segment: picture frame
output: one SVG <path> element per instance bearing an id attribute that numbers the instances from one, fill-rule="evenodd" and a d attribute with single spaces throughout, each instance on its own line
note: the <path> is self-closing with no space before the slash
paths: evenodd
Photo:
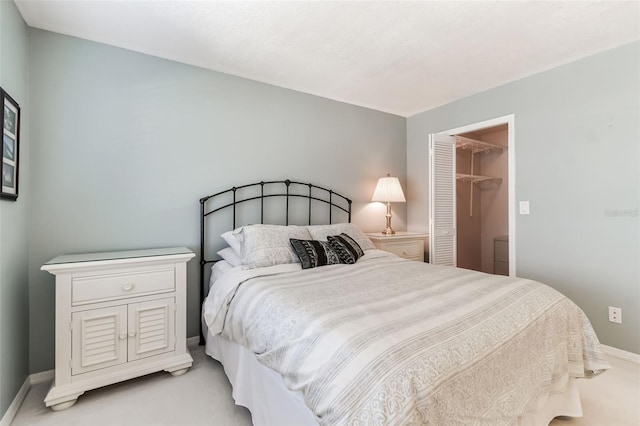
<path id="1" fill-rule="evenodd" d="M 19 105 L 7 92 L 0 88 L 0 102 L 2 105 L 2 158 L 0 171 L 1 171 L 0 179 L 1 183 L 0 198 L 16 201 L 18 196 L 19 168 L 19 159 L 20 113 L 20 109 Z"/>

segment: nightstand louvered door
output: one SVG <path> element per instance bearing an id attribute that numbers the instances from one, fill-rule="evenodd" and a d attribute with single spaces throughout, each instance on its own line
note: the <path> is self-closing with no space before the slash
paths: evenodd
<path id="1" fill-rule="evenodd" d="M 174 350 L 173 315 L 175 310 L 173 299 L 163 299 L 156 301 L 129 305 L 128 319 L 129 325 L 128 360 L 130 361 L 160 354 Z"/>
<path id="2" fill-rule="evenodd" d="M 147 357 L 173 351 L 175 347 L 174 319 L 175 305 L 173 297 L 149 302 L 137 303 L 109 308 L 77 312 L 72 315 L 72 375 L 77 375 Z"/>
<path id="3" fill-rule="evenodd" d="M 114 308 L 98 309 L 83 311 L 72 314 L 72 376 L 120 364 L 127 362 L 127 305 Z"/>

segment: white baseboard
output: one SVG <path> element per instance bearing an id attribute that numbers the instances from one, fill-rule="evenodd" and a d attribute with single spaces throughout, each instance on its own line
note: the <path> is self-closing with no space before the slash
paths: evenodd
<path id="1" fill-rule="evenodd" d="M 616 348 L 600 344 L 605 354 L 624 360 L 638 364 L 640 364 L 640 354 L 637 354 Z"/>
<path id="2" fill-rule="evenodd" d="M 17 394 L 0 421 L 0 426 L 10 426 L 19 409 L 27 394 L 31 386 L 30 378 L 28 375 L 23 384 L 19 390 Z"/>
<path id="3" fill-rule="evenodd" d="M 190 337 L 186 339 L 187 347 L 195 347 L 199 345 L 200 336 L 194 336 L 194 337 Z"/>
<path id="4" fill-rule="evenodd" d="M 13 420 L 24 400 L 31 386 L 53 380 L 55 376 L 55 369 L 32 374 L 27 377 L 14 399 L 0 421 L 0 426 L 9 426 Z"/>
<path id="5" fill-rule="evenodd" d="M 55 375 L 55 370 L 51 369 L 53 370 L 42 371 L 44 372 L 35 373 L 29 376 L 31 385 L 39 384 L 44 382 L 51 381 L 54 379 Z"/>

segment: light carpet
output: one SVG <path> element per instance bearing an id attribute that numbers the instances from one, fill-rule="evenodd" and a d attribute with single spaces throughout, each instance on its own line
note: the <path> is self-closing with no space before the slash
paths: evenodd
<path id="1" fill-rule="evenodd" d="M 43 401 L 51 383 L 36 384 L 32 387 L 13 421 L 12 426 L 32 425 L 89 426 L 109 425 L 115 426 L 180 425 L 188 426 L 205 425 L 238 426 L 252 425 L 249 411 L 235 405 L 231 395 L 231 387 L 220 364 L 204 354 L 204 348 L 195 346 L 190 348 L 195 363 L 188 373 L 177 377 L 161 372 L 87 392 L 79 398 L 75 405 L 66 410 L 54 412 L 44 406 Z M 552 421 L 551 426 L 640 426 L 640 365 L 616 358 L 610 357 L 613 369 L 592 379 L 578 381 L 583 406 L 584 418 L 559 418 Z"/>

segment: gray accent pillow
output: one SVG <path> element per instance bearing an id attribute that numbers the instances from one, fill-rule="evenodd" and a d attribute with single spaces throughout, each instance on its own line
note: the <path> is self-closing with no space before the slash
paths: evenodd
<path id="1" fill-rule="evenodd" d="M 362 250 L 370 250 L 376 248 L 369 238 L 355 225 L 351 223 L 338 223 L 340 224 L 322 225 L 312 225 L 306 227 L 314 240 L 327 240 L 328 236 L 338 235 L 344 233 L 351 237 L 360 246 Z"/>
<path id="2" fill-rule="evenodd" d="M 355 240 L 343 232 L 342 234 L 334 236 L 327 236 L 328 242 L 338 255 L 343 263 L 350 264 L 354 264 L 360 257 L 364 256 L 364 252 Z"/>
<path id="3" fill-rule="evenodd" d="M 307 269 L 322 266 L 341 263 L 340 257 L 338 255 L 327 241 L 307 240 L 291 239 L 290 241 L 293 248 L 299 258 L 302 265 L 302 269 Z"/>

